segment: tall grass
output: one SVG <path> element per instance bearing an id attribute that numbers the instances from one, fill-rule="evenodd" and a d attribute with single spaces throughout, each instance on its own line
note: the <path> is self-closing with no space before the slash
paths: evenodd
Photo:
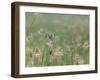
<path id="1" fill-rule="evenodd" d="M 81 15 L 63 14 L 59 14 L 41 13 L 35 13 L 27 12 L 26 15 L 26 37 L 25 46 L 26 54 L 25 59 L 26 67 L 30 67 L 49 66 L 53 66 L 70 65 L 76 65 L 89 64 L 89 28 L 89 16 L 87 15 Z"/>

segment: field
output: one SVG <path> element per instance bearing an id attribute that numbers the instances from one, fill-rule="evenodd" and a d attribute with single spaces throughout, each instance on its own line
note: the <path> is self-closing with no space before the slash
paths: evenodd
<path id="1" fill-rule="evenodd" d="M 25 13 L 26 19 L 26 26 L 25 49 L 26 51 L 25 56 L 25 61 L 26 67 L 33 67 L 50 66 L 55 66 L 72 65 L 76 65 L 89 64 L 89 16 L 87 15 L 82 15 L 66 14 L 62 14 L 44 13 L 39 13 L 27 12 Z"/>

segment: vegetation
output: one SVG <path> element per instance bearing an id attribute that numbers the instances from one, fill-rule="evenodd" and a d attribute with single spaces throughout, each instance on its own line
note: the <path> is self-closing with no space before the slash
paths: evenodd
<path id="1" fill-rule="evenodd" d="M 49 66 L 53 66 L 70 65 L 76 65 L 89 64 L 89 29 L 89 16 L 87 15 L 78 15 L 66 14 L 62 14 L 44 13 L 38 13 L 26 12 L 26 42 L 25 40 L 26 48 L 26 67 L 30 67 Z"/>

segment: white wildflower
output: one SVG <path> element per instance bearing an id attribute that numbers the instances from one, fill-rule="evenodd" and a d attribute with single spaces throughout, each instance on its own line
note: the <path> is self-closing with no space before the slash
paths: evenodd
<path id="1" fill-rule="evenodd" d="M 64 54 L 63 55 L 63 50 L 59 45 L 58 48 L 54 51 L 54 55 L 57 56 L 63 56 Z"/>
<path id="2" fill-rule="evenodd" d="M 53 47 L 52 41 L 50 41 L 45 44 L 49 47 Z"/>
<path id="3" fill-rule="evenodd" d="M 89 46 L 88 41 L 86 41 L 85 43 L 84 41 L 83 48 L 88 48 Z"/>
<path id="4" fill-rule="evenodd" d="M 78 64 L 76 65 L 81 64 L 85 63 L 83 62 L 85 61 L 81 58 L 83 57 L 81 57 L 77 54 L 76 53 L 73 59 L 73 64 Z"/>

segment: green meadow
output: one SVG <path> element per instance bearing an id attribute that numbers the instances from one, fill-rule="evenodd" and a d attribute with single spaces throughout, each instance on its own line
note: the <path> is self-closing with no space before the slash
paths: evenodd
<path id="1" fill-rule="evenodd" d="M 50 66 L 55 66 L 72 65 L 76 65 L 89 64 L 89 17 L 88 15 L 84 15 L 66 14 L 62 14 L 46 13 L 42 13 L 26 12 L 25 14 L 26 18 L 25 20 L 26 24 L 25 48 L 25 61 L 26 67 L 33 67 Z"/>

